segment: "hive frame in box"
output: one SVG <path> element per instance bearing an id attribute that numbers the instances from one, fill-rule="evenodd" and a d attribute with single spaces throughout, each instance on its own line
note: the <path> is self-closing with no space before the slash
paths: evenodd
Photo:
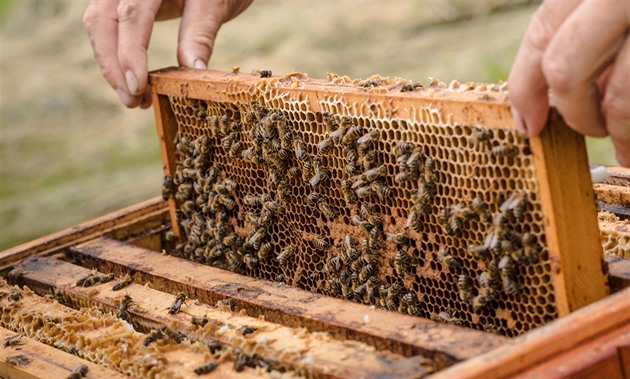
<path id="1" fill-rule="evenodd" d="M 495 131 L 502 130 L 513 134 L 514 129 L 505 92 L 488 90 L 482 92 L 472 91 L 445 90 L 439 84 L 416 92 L 400 92 L 401 83 L 388 82 L 375 88 L 353 84 L 334 85 L 334 81 L 312 80 L 298 75 L 261 79 L 257 75 L 180 69 L 167 69 L 151 73 L 150 78 L 165 175 L 170 176 L 175 173 L 176 155 L 174 143 L 178 126 L 170 101 L 194 100 L 216 102 L 242 106 L 253 100 L 259 101 L 264 108 L 279 109 L 279 103 L 289 103 L 301 110 L 321 114 L 324 110 L 354 117 L 373 118 L 394 118 L 414 123 L 453 127 L 479 127 Z M 537 193 L 541 206 L 557 314 L 561 316 L 604 297 L 608 292 L 600 246 L 598 240 L 596 213 L 583 138 L 570 130 L 556 114 L 552 113 L 543 134 L 529 140 L 535 175 L 538 185 Z M 172 196 L 169 200 L 172 220 L 176 220 L 177 205 Z M 180 236 L 178 223 L 174 222 L 174 228 Z"/>
<path id="2" fill-rule="evenodd" d="M 630 293 L 630 288 L 620 292 L 513 340 L 484 354 L 463 361 L 437 373 L 438 377 L 498 378 L 515 377 L 569 377 L 575 374 L 590 378 L 602 377 L 605 372 L 608 378 L 619 378 L 630 369 L 630 348 L 627 344 L 627 326 L 630 321 L 630 303 L 626 301 Z M 0 254 L 4 277 L 8 270 L 20 265 L 23 260 L 29 257 L 44 261 L 43 257 L 61 253 L 74 247 L 76 257 L 84 253 L 98 259 L 97 249 L 89 253 L 88 246 L 105 246 L 100 240 L 122 239 L 136 246 L 145 246 L 154 250 L 152 254 L 164 258 L 158 253 L 164 246 L 163 233 L 168 229 L 168 210 L 165 202 L 155 198 L 5 251 Z M 82 361 L 78 358 L 53 348 L 38 344 L 30 338 L 22 337 L 22 345 L 2 349 L 2 360 L 0 364 L 0 373 L 44 377 L 49 373 L 64 367 L 67 373 Z M 136 265 L 121 267 L 112 266 L 103 255 L 106 264 L 100 264 L 93 260 L 87 267 L 98 268 L 100 272 L 133 273 L 140 269 L 139 275 L 161 275 L 153 271 L 150 265 L 144 268 Z M 47 275 L 50 268 L 39 274 L 37 270 L 25 274 L 34 286 L 36 278 L 45 283 L 68 279 Z M 238 291 L 238 284 L 247 279 L 250 285 L 255 285 L 256 280 L 242 278 L 233 284 L 237 301 L 251 301 L 247 291 Z M 15 356 L 17 348 L 18 353 L 34 359 L 38 364 L 13 365 L 11 358 Z M 180 274 L 175 274 L 183 287 L 165 289 L 172 294 L 184 288 L 189 280 Z M 408 316 L 389 314 L 391 322 L 399 326 L 398 318 L 409 320 Z M 614 278 L 626 287 L 630 281 L 627 275 Z M 126 255 L 114 252 L 107 253 L 118 260 L 125 260 Z M 118 249 L 125 249 L 124 243 L 107 242 Z M 460 351 L 464 347 L 457 347 L 457 341 L 443 340 Z M 0 329 L 0 333 L 14 339 L 16 335 Z M 91 366 L 90 373 L 95 374 L 101 371 Z M 60 290 L 82 291 L 69 287 Z M 622 273 L 628 269 L 620 269 L 610 270 Z M 628 209 L 620 202 L 618 209 Z M 144 261 L 151 262 L 152 258 L 148 256 Z M 443 325 L 445 331 L 453 328 Z M 43 292 L 48 293 L 48 288 L 42 288 Z M 341 322 L 336 328 L 345 327 Z M 451 333 L 451 338 L 460 335 Z M 620 263 L 611 263 L 614 267 Z"/>

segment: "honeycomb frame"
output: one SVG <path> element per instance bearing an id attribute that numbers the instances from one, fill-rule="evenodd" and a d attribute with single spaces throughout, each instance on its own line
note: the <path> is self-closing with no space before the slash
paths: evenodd
<path id="1" fill-rule="evenodd" d="M 264 78 L 256 74 L 168 69 L 150 74 L 165 176 L 178 183 L 168 192 L 174 232 L 183 239 L 179 250 L 186 258 L 253 276 L 436 320 L 514 337 L 605 296 L 608 292 L 598 237 L 596 216 L 583 139 L 569 130 L 553 113 L 543 134 L 528 141 L 520 137 L 512 124 L 505 85 L 445 83 L 434 80 L 425 85 L 375 76 L 361 81 L 330 74 L 328 80 L 313 80 L 300 73 Z M 359 130 L 347 143 L 333 134 L 346 122 L 345 130 Z M 405 171 L 413 178 L 398 181 L 397 176 Z M 266 140 L 261 135 L 266 127 L 272 131 Z M 399 141 L 412 144 L 406 151 Z"/>

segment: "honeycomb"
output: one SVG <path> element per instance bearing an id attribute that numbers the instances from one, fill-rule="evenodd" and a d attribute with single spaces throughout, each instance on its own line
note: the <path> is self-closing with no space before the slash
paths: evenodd
<path id="1" fill-rule="evenodd" d="M 296 378 L 301 376 L 292 372 L 282 373 L 271 369 L 264 365 L 255 354 L 250 356 L 219 344 L 212 345 L 190 340 L 183 334 L 177 339 L 170 328 L 154 331 L 146 335 L 135 331 L 131 325 L 113 315 L 105 314 L 95 308 L 84 308 L 77 310 L 62 306 L 50 297 L 40 297 L 27 288 L 23 290 L 0 283 L 0 326 L 14 331 L 52 346 L 135 378 L 187 378 L 201 374 L 213 372 L 219 377 L 227 377 Z"/>
<path id="2" fill-rule="evenodd" d="M 176 219 L 183 236 L 175 251 L 189 259 L 224 269 L 394 311 L 514 337 L 557 317 L 536 174 L 529 144 L 512 129 L 455 122 L 436 107 L 410 107 L 402 113 L 393 101 L 358 101 L 343 92 L 375 94 L 394 93 L 401 99 L 408 93 L 437 97 L 463 92 L 482 102 L 505 98 L 505 85 L 445 83 L 433 80 L 427 85 L 377 76 L 361 81 L 331 74 L 326 83 L 316 82 L 327 91 L 315 99 L 289 93 L 310 83 L 304 75 L 294 73 L 281 78 L 262 78 L 245 90 L 232 86 L 212 100 L 200 100 L 190 96 L 167 96 L 178 132 L 172 146 L 176 164 L 164 181 L 163 194 L 177 203 Z"/>
<path id="3" fill-rule="evenodd" d="M 630 221 L 626 220 L 621 220 L 613 214 L 608 212 L 599 212 L 598 217 L 600 229 L 600 235 L 602 247 L 605 253 L 613 254 L 621 258 L 625 258 L 630 259 Z"/>

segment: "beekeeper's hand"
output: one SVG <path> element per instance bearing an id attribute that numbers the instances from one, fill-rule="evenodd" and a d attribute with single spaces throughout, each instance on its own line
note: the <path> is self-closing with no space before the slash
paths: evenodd
<path id="1" fill-rule="evenodd" d="M 615 146 L 617 159 L 621 165 L 630 167 L 630 41 L 628 37 L 630 21 L 630 0 L 546 0 L 539 8 L 533 17 L 522 43 L 508 80 L 515 122 L 520 131 L 527 136 L 535 135 L 543 129 L 550 106 L 556 107 L 570 127 L 583 134 L 591 136 L 611 136 Z"/>
<path id="2" fill-rule="evenodd" d="M 123 104 L 130 108 L 141 107 L 146 108 L 150 106 L 151 102 L 148 86 L 147 50 L 154 22 L 173 18 L 181 17 L 177 53 L 179 65 L 195 68 L 205 68 L 213 49 L 215 37 L 221 25 L 238 15 L 250 5 L 253 0 L 91 0 L 83 17 L 83 23 L 91 42 L 95 57 L 105 78 L 118 94 Z"/>

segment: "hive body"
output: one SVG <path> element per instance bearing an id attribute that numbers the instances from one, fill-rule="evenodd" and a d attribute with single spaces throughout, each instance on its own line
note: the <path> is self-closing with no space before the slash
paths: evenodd
<path id="1" fill-rule="evenodd" d="M 539 167 L 528 141 L 520 138 L 510 123 L 505 91 L 499 86 L 445 84 L 434 81 L 425 87 L 378 77 L 359 82 L 333 76 L 327 81 L 312 81 L 298 74 L 266 79 L 221 73 L 197 74 L 194 82 L 169 81 L 169 72 L 152 77 L 167 178 L 171 179 L 165 194 L 170 197 L 177 230 L 183 240 L 178 249 L 189 259 L 268 280 L 283 282 L 305 289 L 457 325 L 514 336 L 558 317 L 558 304 L 563 307 L 572 300 L 558 300 L 556 296 L 571 296 L 565 281 L 558 281 L 561 252 L 551 251 L 545 231 Z M 598 288 L 596 296 L 606 294 L 602 275 L 586 279 Z M 595 255 L 586 259 L 597 264 L 602 258 Z M 560 244 L 554 230 L 554 250 Z"/>

